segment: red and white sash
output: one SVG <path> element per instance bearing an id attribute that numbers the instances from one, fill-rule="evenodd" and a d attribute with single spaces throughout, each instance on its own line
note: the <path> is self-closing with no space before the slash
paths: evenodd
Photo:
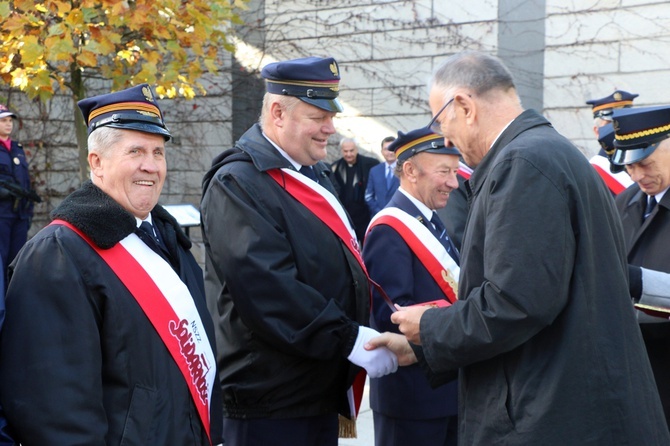
<path id="1" fill-rule="evenodd" d="M 342 240 L 344 244 L 355 257 L 371 285 L 377 288 L 393 311 L 395 311 L 393 304 L 381 287 L 371 280 L 364 263 L 354 229 L 351 225 L 344 209 L 335 196 L 321 185 L 298 172 L 287 168 L 269 170 L 267 173 L 285 190 L 299 202 L 303 205 L 332 230 L 335 235 Z M 363 394 L 365 378 L 365 370 L 361 370 L 348 394 L 351 412 L 354 418 L 357 417 Z"/>
<path id="2" fill-rule="evenodd" d="M 362 257 L 359 244 L 354 230 L 350 223 L 345 210 L 335 196 L 322 186 L 300 173 L 287 168 L 269 170 L 268 174 L 285 190 L 308 209 L 325 224 L 341 239 L 357 260 L 367 276 L 367 272 Z"/>
<path id="3" fill-rule="evenodd" d="M 458 281 L 460 269 L 443 245 L 439 242 L 426 226 L 406 212 L 396 207 L 387 207 L 375 215 L 367 228 L 367 233 L 375 226 L 383 224 L 390 226 L 400 235 L 427 270 L 443 292 L 449 302 L 453 304 L 457 300 L 458 292 Z"/>
<path id="4" fill-rule="evenodd" d="M 459 161 L 459 167 L 457 171 L 457 173 L 467 180 L 469 179 L 473 171 L 474 170 L 461 161 Z"/>
<path id="5" fill-rule="evenodd" d="M 610 161 L 605 157 L 600 155 L 596 155 L 589 160 L 589 161 L 606 184 L 609 189 L 616 195 L 617 195 L 634 183 L 626 171 L 615 173 L 610 172 Z"/>
<path id="6" fill-rule="evenodd" d="M 136 300 L 158 333 L 183 375 L 210 441 L 210 408 L 212 392 L 216 374 L 215 357 L 201 319 L 189 290 L 167 262 L 142 242 L 133 232 L 110 249 L 100 249 L 84 234 L 71 224 L 62 220 L 54 220 L 51 224 L 66 226 L 75 232 L 91 246 L 110 267 Z"/>

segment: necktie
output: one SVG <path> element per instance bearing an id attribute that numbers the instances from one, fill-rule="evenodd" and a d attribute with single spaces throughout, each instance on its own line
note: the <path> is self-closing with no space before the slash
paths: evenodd
<path id="1" fill-rule="evenodd" d="M 302 166 L 298 171 L 312 180 L 318 183 L 318 180 L 316 175 L 312 166 Z"/>
<path id="2" fill-rule="evenodd" d="M 157 236 L 151 223 L 143 221 L 140 226 L 137 232 L 138 235 L 143 241 L 146 244 L 153 250 L 160 255 L 164 257 L 167 252 L 167 248 L 160 240 Z"/>
<path id="3" fill-rule="evenodd" d="M 387 164 L 386 169 L 386 177 L 387 189 L 390 189 L 391 187 L 393 175 L 392 168 L 391 166 Z"/>
<path id="4" fill-rule="evenodd" d="M 441 244 L 444 246 L 448 253 L 456 262 L 458 264 L 460 260 L 460 256 L 455 247 L 449 238 L 447 234 L 446 229 L 444 225 L 435 211 L 434 210 L 430 222 L 434 225 L 437 235 L 438 233 L 438 238 Z"/>
<path id="5" fill-rule="evenodd" d="M 646 208 L 644 214 L 644 221 L 651 214 L 656 206 L 657 202 L 655 198 L 655 196 L 650 196 L 648 200 Z"/>

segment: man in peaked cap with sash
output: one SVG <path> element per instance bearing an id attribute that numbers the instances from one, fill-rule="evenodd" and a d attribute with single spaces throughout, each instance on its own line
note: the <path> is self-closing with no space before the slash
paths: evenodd
<path id="1" fill-rule="evenodd" d="M 267 86 L 259 123 L 250 128 L 231 149 L 219 154 L 203 182 L 202 223 L 206 252 L 206 283 L 208 298 L 218 304 L 219 360 L 224 397 L 224 438 L 236 446 L 272 445 L 277 446 L 310 445 L 337 446 L 339 413 L 353 419 L 355 412 L 349 405 L 348 390 L 363 367 L 372 378 L 396 371 L 396 356 L 384 349 L 373 355 L 363 349 L 364 342 L 378 333 L 362 324 L 368 323 L 370 294 L 368 279 L 353 227 L 335 194 L 325 159 L 328 139 L 335 131 L 333 117 L 343 109 L 338 99 L 340 75 L 335 59 L 311 57 L 268 64 L 261 72 Z"/>
<path id="2" fill-rule="evenodd" d="M 667 191 L 670 187 L 670 106 L 616 110 L 613 115 L 614 143 L 613 163 L 626 169 L 634 183 L 616 198 L 616 205 L 622 220 L 629 264 L 642 267 L 642 279 L 645 286 L 651 281 L 645 275 L 653 274 L 653 270 L 670 272 L 670 195 Z M 670 324 L 667 319 L 645 317 L 638 313 L 641 330 L 665 413 L 666 420 L 670 427 Z"/>
<path id="3" fill-rule="evenodd" d="M 443 137 L 424 127 L 404 134 L 400 132 L 388 148 L 397 155 L 396 171 L 400 179 L 400 186 L 384 209 L 375 215 L 370 224 L 364 246 L 364 259 L 371 277 L 383 288 L 393 304 L 404 306 L 428 304 L 448 305 L 455 301 L 458 291 L 459 255 L 436 211 L 446 205 L 451 193 L 458 188 L 459 151 L 455 148 L 445 146 Z M 374 417 L 376 446 L 408 445 L 421 446 L 455 446 L 457 442 L 457 383 L 453 382 L 433 390 L 423 371 L 415 364 L 388 376 L 370 380 L 370 403 Z M 380 331 L 399 332 L 397 326 L 391 322 L 391 309 L 379 292 L 374 291 L 371 326 Z"/>
<path id="4" fill-rule="evenodd" d="M 82 100 L 78 105 L 88 126 L 88 159 L 92 178 L 70 195 L 52 212 L 53 222 L 25 244 L 11 268 L 7 299 L 7 315 L 0 340 L 0 400 L 17 441 L 24 445 L 119 445 L 123 444 L 184 446 L 220 444 L 222 423 L 220 386 L 217 378 L 213 324 L 207 309 L 202 272 L 189 250 L 192 245 L 172 216 L 157 204 L 166 175 L 166 141 L 171 137 L 149 85 L 144 85 Z"/>
<path id="5" fill-rule="evenodd" d="M 633 183 L 629 176 L 622 167 L 611 163 L 611 156 L 613 152 L 613 147 L 611 143 L 613 141 L 612 116 L 615 109 L 629 108 L 633 106 L 633 100 L 639 95 L 620 90 L 616 90 L 611 95 L 598 99 L 592 99 L 585 103 L 592 106 L 592 110 L 594 122 L 593 129 L 595 135 L 601 145 L 601 150 L 589 160 L 593 167 L 594 167 L 614 196 L 620 193 Z"/>

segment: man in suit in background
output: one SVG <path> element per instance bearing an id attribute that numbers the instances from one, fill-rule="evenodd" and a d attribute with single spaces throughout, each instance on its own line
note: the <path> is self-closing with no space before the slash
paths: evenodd
<path id="1" fill-rule="evenodd" d="M 396 139 L 392 136 L 388 136 L 381 141 L 381 153 L 385 161 L 371 168 L 365 194 L 365 200 L 370 211 L 370 215 L 373 216 L 381 210 L 388 202 L 398 188 L 400 183 L 395 173 L 396 161 L 396 156 L 394 152 L 389 150 L 388 146 Z"/>
<path id="2" fill-rule="evenodd" d="M 365 194 L 368 177 L 371 168 L 380 163 L 377 159 L 359 154 L 359 146 L 354 138 L 344 138 L 340 143 L 342 157 L 331 165 L 335 187 L 338 192 L 339 198 L 352 221 L 358 240 L 362 241 L 370 219 L 370 212 L 365 201 Z"/>

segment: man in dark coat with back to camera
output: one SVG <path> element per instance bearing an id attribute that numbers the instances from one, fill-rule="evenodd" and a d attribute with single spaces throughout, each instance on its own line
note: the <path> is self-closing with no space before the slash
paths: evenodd
<path id="1" fill-rule="evenodd" d="M 363 366 L 372 378 L 396 371 L 397 358 L 386 349 L 372 355 L 362 348 L 366 341 L 379 333 L 363 325 L 368 322 L 370 297 L 367 277 L 354 232 L 332 186 L 328 167 L 324 162 L 328 137 L 335 133 L 333 118 L 342 109 L 338 99 L 339 69 L 334 58 L 310 57 L 268 64 L 261 72 L 267 87 L 259 122 L 249 129 L 232 148 L 218 155 L 203 182 L 202 223 L 206 252 L 206 283 L 208 298 L 218 304 L 219 356 L 223 394 L 225 440 L 236 446 L 293 446 L 302 445 L 337 446 L 338 437 L 338 413 L 355 419 L 346 394 Z"/>
<path id="2" fill-rule="evenodd" d="M 616 197 L 616 205 L 622 220 L 629 264 L 644 268 L 641 276 L 645 286 L 649 283 L 654 270 L 670 273 L 670 195 L 667 191 L 670 187 L 670 106 L 615 110 L 613 117 L 614 138 L 614 153 L 611 160 L 615 165 L 624 166 L 634 183 Z M 638 312 L 640 327 L 665 413 L 666 421 L 670 427 L 670 322 L 666 319 L 652 318 Z"/>
<path id="3" fill-rule="evenodd" d="M 390 316 L 407 339 L 389 332 L 369 342 L 366 349 L 385 344 L 398 353 L 401 366 L 418 359 L 435 385 L 449 379 L 459 370 L 459 445 L 669 445 L 670 437 L 629 295 L 626 253 L 622 228 L 609 191 L 580 151 L 554 130 L 549 122 L 532 110 L 523 110 L 510 72 L 497 58 L 477 52 L 463 52 L 450 57 L 434 72 L 429 99 L 435 130 L 443 133 L 446 143 L 455 145 L 474 170 L 467 184 L 471 204 L 461 252 L 459 300 L 447 308 L 405 307 Z"/>
<path id="4" fill-rule="evenodd" d="M 15 438 L 24 446 L 65 445 L 208 445 L 221 443 L 221 394 L 216 369 L 213 323 L 207 309 L 202 272 L 189 250 L 192 245 L 172 216 L 157 203 L 166 177 L 165 142 L 171 137 L 149 85 L 144 84 L 125 90 L 82 100 L 78 104 L 89 129 L 88 145 L 91 180 L 70 195 L 51 213 L 55 220 L 26 244 L 10 267 L 6 318 L 0 339 L 0 400 Z"/>

